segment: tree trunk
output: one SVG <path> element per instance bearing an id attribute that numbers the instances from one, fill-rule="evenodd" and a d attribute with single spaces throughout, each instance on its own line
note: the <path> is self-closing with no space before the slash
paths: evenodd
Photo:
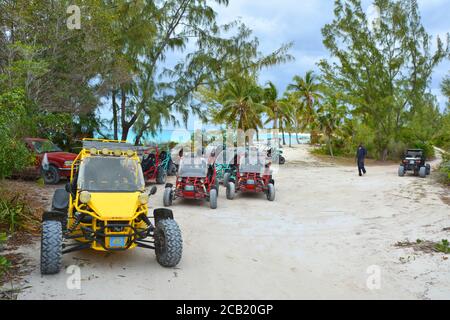
<path id="1" fill-rule="evenodd" d="M 292 146 L 292 135 L 290 131 L 289 133 L 289 145 L 290 149 Z"/>
<path id="2" fill-rule="evenodd" d="M 300 144 L 298 133 L 298 129 L 297 128 L 296 137 L 297 144 Z"/>
<path id="3" fill-rule="evenodd" d="M 381 157 L 380 157 L 383 162 L 385 162 L 387 159 L 388 154 L 388 150 L 386 146 L 385 149 L 384 147 L 381 153 Z"/>
<path id="4" fill-rule="evenodd" d="M 334 158 L 333 148 L 332 146 L 332 142 L 330 138 L 328 138 L 328 142 L 329 150 L 331 157 Z"/>
<path id="5" fill-rule="evenodd" d="M 284 147 L 286 144 L 284 132 L 284 128 L 285 127 L 281 126 L 282 138 L 283 143 Z"/>
<path id="6" fill-rule="evenodd" d="M 112 92 L 112 103 L 113 121 L 114 139 L 114 140 L 118 140 L 118 113 L 116 101 L 116 92 L 114 89 Z"/>

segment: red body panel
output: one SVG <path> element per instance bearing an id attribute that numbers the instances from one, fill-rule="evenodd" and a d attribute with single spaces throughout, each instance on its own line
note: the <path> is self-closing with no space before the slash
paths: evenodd
<path id="1" fill-rule="evenodd" d="M 72 153 L 64 152 L 50 152 L 46 153 L 49 164 L 57 168 L 60 176 L 63 177 L 69 177 L 71 168 L 70 166 L 65 166 L 64 163 L 66 161 L 74 161 L 78 155 Z M 35 155 L 35 163 L 33 167 L 27 170 L 27 175 L 36 176 L 36 177 L 40 176 L 41 169 L 43 158 L 45 153 L 37 153 L 32 143 L 33 141 L 37 141 L 41 142 L 48 141 L 47 139 L 35 138 L 24 138 L 25 142 L 30 151 Z"/>

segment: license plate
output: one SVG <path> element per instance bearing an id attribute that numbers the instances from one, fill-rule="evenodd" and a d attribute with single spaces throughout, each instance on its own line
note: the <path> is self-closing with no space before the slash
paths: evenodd
<path id="1" fill-rule="evenodd" d="M 255 183 L 255 181 L 253 180 L 247 180 L 247 184 L 250 185 L 254 185 Z"/>
<path id="2" fill-rule="evenodd" d="M 185 189 L 185 191 L 194 191 L 195 189 L 195 187 L 193 186 L 186 186 Z"/>
<path id="3" fill-rule="evenodd" d="M 121 248 L 125 247 L 126 243 L 126 237 L 110 237 L 109 243 L 111 248 Z"/>

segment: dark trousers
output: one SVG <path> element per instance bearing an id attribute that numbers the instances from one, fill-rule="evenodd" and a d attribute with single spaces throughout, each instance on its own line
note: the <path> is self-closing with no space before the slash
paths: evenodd
<path id="1" fill-rule="evenodd" d="M 359 175 L 362 176 L 364 174 L 366 174 L 365 163 L 364 165 L 364 160 L 358 160 L 358 165 Z"/>

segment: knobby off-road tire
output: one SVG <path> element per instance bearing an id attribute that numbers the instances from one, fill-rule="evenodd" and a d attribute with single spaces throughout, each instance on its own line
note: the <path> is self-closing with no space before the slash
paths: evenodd
<path id="1" fill-rule="evenodd" d="M 57 221 L 52 221 L 44 221 L 42 225 L 41 248 L 41 260 L 40 262 L 41 274 L 47 275 L 48 274 L 56 274 L 60 271 L 62 263 L 62 227 L 61 222 Z"/>
<path id="2" fill-rule="evenodd" d="M 157 184 L 161 185 L 166 183 L 167 177 L 167 172 L 162 168 L 161 167 L 158 171 L 156 181 Z"/>
<path id="3" fill-rule="evenodd" d="M 427 176 L 426 171 L 426 167 L 421 167 L 419 171 L 419 175 L 421 178 L 425 178 Z"/>
<path id="4" fill-rule="evenodd" d="M 228 182 L 226 190 L 226 196 L 228 200 L 233 200 L 235 196 L 235 184 L 232 182 Z"/>
<path id="5" fill-rule="evenodd" d="M 280 156 L 279 159 L 279 163 L 280 165 L 284 165 L 286 163 L 286 159 L 282 156 Z"/>
<path id="6" fill-rule="evenodd" d="M 164 192 L 163 201 L 165 207 L 169 207 L 172 206 L 173 200 L 173 196 L 172 198 L 173 193 L 172 188 L 166 188 Z"/>
<path id="7" fill-rule="evenodd" d="M 50 165 L 48 170 L 43 170 L 42 168 L 42 177 L 44 181 L 45 184 L 50 185 L 55 185 L 59 183 L 60 179 L 59 173 L 57 168 L 55 166 L 51 165 Z"/>
<path id="8" fill-rule="evenodd" d="M 426 166 L 426 175 L 430 175 L 431 173 L 431 166 L 432 165 L 428 164 Z"/>
<path id="9" fill-rule="evenodd" d="M 267 197 L 268 200 L 272 202 L 273 201 L 275 200 L 275 188 L 273 184 L 268 184 Z"/>
<path id="10" fill-rule="evenodd" d="M 404 166 L 400 166 L 398 170 L 398 174 L 401 178 L 402 177 L 405 175 L 405 170 Z"/>
<path id="11" fill-rule="evenodd" d="M 165 219 L 157 222 L 155 232 L 154 238 L 155 242 L 155 249 L 156 257 L 158 262 L 161 266 L 169 268 L 177 266 L 181 259 L 182 255 L 182 238 L 181 231 L 178 225 L 175 220 L 169 219 Z"/>
<path id="12" fill-rule="evenodd" d="M 210 208 L 213 209 L 217 209 L 217 203 L 218 193 L 216 189 L 211 189 L 209 197 L 210 203 Z"/>

